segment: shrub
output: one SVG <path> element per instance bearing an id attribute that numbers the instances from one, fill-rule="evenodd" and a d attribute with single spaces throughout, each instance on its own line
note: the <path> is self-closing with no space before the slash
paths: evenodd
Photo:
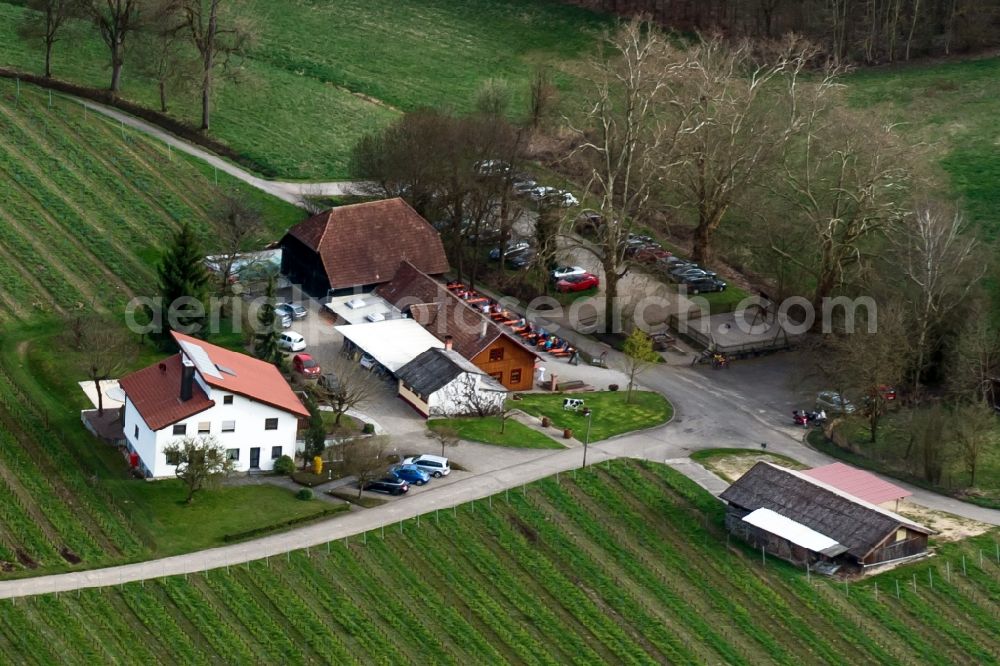
<path id="1" fill-rule="evenodd" d="M 296 494 L 296 498 L 300 500 L 307 501 L 314 499 L 314 494 L 312 490 L 308 488 L 301 488 Z"/>
<path id="2" fill-rule="evenodd" d="M 617 384 L 610 384 L 608 388 L 610 392 L 615 392 L 619 390 L 619 385 Z"/>
<path id="3" fill-rule="evenodd" d="M 370 423 L 364 423 L 362 431 L 365 434 L 374 434 L 375 431 L 374 424 Z"/>
<path id="4" fill-rule="evenodd" d="M 284 455 L 274 462 L 274 472 L 279 474 L 288 475 L 296 471 L 296 466 L 294 461 L 289 455 Z"/>

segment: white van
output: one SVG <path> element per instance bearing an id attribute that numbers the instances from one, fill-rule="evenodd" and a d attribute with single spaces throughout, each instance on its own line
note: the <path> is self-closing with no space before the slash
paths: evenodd
<path id="1" fill-rule="evenodd" d="M 436 478 L 447 476 L 450 472 L 449 460 L 444 457 L 428 454 L 424 454 L 416 457 L 410 457 L 403 460 L 401 464 L 412 464 Z"/>
<path id="2" fill-rule="evenodd" d="M 292 331 L 281 332 L 278 343 L 280 349 L 296 352 L 306 349 L 306 343 L 303 337 L 299 333 Z"/>

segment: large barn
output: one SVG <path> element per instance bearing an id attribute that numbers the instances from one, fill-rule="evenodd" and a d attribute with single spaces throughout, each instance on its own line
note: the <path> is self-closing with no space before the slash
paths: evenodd
<path id="1" fill-rule="evenodd" d="M 318 214 L 292 227 L 281 240 L 282 251 L 281 270 L 293 283 L 302 285 L 303 290 L 316 297 L 327 297 L 332 292 L 366 291 L 393 278 L 401 261 L 406 260 L 428 275 L 444 274 L 449 267 L 440 235 L 431 225 L 401 198 L 390 199 L 337 207 Z"/>
<path id="2" fill-rule="evenodd" d="M 874 565 L 911 558 L 926 553 L 931 530 L 890 511 L 860 499 L 803 473 L 764 462 L 759 462 L 719 496 L 727 503 L 726 525 L 728 530 L 758 548 L 799 565 L 844 566 L 863 569 Z"/>

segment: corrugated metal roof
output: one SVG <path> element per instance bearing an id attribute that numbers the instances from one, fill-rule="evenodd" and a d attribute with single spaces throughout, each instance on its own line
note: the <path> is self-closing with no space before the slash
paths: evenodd
<path id="1" fill-rule="evenodd" d="M 903 498 L 912 495 L 909 491 L 886 481 L 869 472 L 852 467 L 840 462 L 837 462 L 803 471 L 802 473 L 868 502 L 878 504 Z"/>
<path id="2" fill-rule="evenodd" d="M 443 343 L 412 319 L 395 319 L 371 323 L 336 326 L 336 330 L 390 371 L 394 373 L 429 348 L 444 347 Z"/>
<path id="3" fill-rule="evenodd" d="M 814 552 L 818 552 L 832 557 L 847 551 L 847 547 L 840 544 L 835 540 L 802 524 L 766 508 L 760 508 L 745 516 L 741 519 L 748 523 L 800 546 Z"/>

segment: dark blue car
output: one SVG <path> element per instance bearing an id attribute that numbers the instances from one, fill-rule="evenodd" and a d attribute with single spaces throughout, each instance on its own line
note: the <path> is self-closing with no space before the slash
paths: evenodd
<path id="1" fill-rule="evenodd" d="M 390 469 L 390 474 L 401 480 L 420 486 L 426 484 L 430 479 L 430 475 L 413 464 L 405 464 L 401 465 L 397 465 Z"/>

